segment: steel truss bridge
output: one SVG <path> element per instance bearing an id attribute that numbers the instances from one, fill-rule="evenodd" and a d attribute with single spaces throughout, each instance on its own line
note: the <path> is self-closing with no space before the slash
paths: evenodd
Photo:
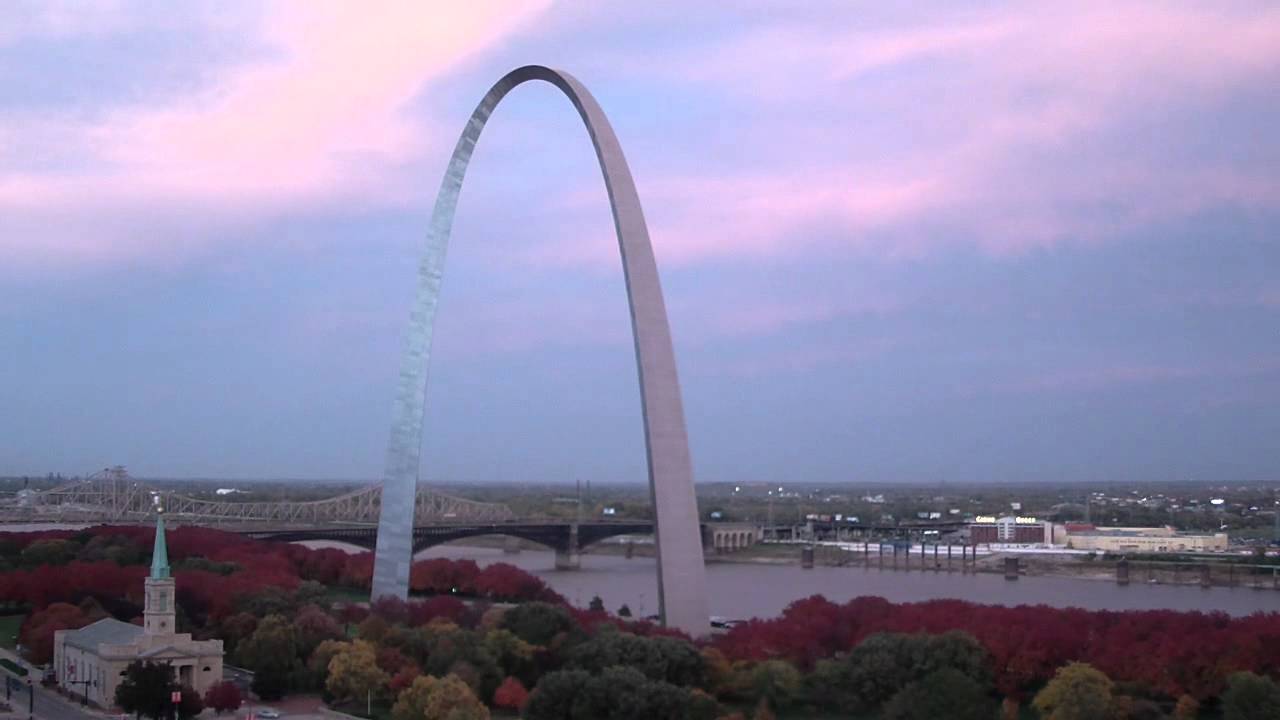
<path id="1" fill-rule="evenodd" d="M 242 501 L 193 497 L 154 488 L 129 476 L 123 467 L 117 466 L 45 491 L 21 491 L 13 501 L 0 504 L 0 522 L 78 522 L 121 523 L 144 522 L 153 517 L 157 506 L 163 506 L 166 516 L 178 522 L 215 526 L 227 524 L 268 523 L 274 526 L 291 525 L 311 526 L 335 524 L 377 525 L 383 488 L 379 484 L 326 499 L 311 501 Z M 513 514 L 507 505 L 474 501 L 441 493 L 419 486 L 415 498 L 414 525 L 460 522 L 481 522 L 494 523 L 512 520 Z"/>

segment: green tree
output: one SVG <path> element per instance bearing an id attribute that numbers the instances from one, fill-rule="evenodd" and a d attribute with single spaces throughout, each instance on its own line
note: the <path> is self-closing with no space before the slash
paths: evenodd
<path id="1" fill-rule="evenodd" d="M 373 645 L 362 640 L 356 640 L 333 656 L 329 664 L 326 688 L 339 701 L 362 700 L 370 695 L 380 692 L 389 680 L 389 676 L 376 664 L 376 652 Z"/>
<path id="2" fill-rule="evenodd" d="M 518 637 L 510 631 L 498 628 L 486 633 L 482 642 L 484 650 L 495 660 L 505 675 L 515 676 L 525 682 L 535 681 L 534 647 Z"/>
<path id="3" fill-rule="evenodd" d="M 44 539 L 34 541 L 20 552 L 20 563 L 27 567 L 35 567 L 45 565 L 65 565 L 76 559 L 80 545 L 72 540 L 60 539 Z"/>
<path id="4" fill-rule="evenodd" d="M 605 720 L 637 720 L 651 718 L 674 718 L 683 716 L 690 702 L 690 695 L 688 691 L 668 683 L 650 680 L 634 668 L 614 667 L 605 669 L 598 675 L 590 678 L 572 701 L 572 717 Z M 537 693 L 536 689 L 526 708 L 530 707 Z"/>
<path id="5" fill-rule="evenodd" d="M 527 700 L 523 712 L 524 720 L 563 720 L 574 716 L 575 701 L 584 694 L 592 679 L 591 673 L 581 670 L 567 670 L 548 673 L 541 678 Z M 577 717 L 588 717 L 583 714 Z"/>
<path id="6" fill-rule="evenodd" d="M 134 661 L 127 666 L 124 678 L 116 688 L 115 703 L 127 713 L 136 714 L 158 719 L 169 715 L 171 702 L 170 694 L 175 687 L 172 677 L 172 667 L 148 661 Z"/>
<path id="7" fill-rule="evenodd" d="M 921 680 L 908 685 L 892 697 L 883 709 L 882 720 L 933 720 L 937 718 L 947 718 L 951 720 L 989 720 L 995 716 L 995 703 L 984 687 L 959 670 L 944 668 L 928 675 Z"/>
<path id="8" fill-rule="evenodd" d="M 775 710 L 789 708 L 797 698 L 802 685 L 802 677 L 799 671 L 788 662 L 781 660 L 768 660 L 757 665 L 752 672 L 752 686 L 757 697 L 765 701 Z"/>
<path id="9" fill-rule="evenodd" d="M 400 693 L 391 711 L 392 720 L 424 720 L 428 702 L 439 681 L 436 677 L 424 675 L 416 677 L 412 684 Z"/>
<path id="10" fill-rule="evenodd" d="M 1221 697 L 1224 720 L 1258 720 L 1280 718 L 1280 689 L 1272 679 L 1249 672 L 1237 672 L 1229 676 L 1227 688 Z"/>
<path id="11" fill-rule="evenodd" d="M 1113 706 L 1113 683 L 1106 675 L 1085 663 L 1073 662 L 1059 668 L 1052 679 L 1034 698 L 1033 705 L 1045 720 L 1093 720 L 1107 717 L 1111 714 Z"/>
<path id="12" fill-rule="evenodd" d="M 570 631 L 576 625 L 567 610 L 561 606 L 540 602 L 528 602 L 510 609 L 503 615 L 500 627 L 509 630 L 522 639 L 534 645 L 547 646 L 558 633 Z"/>
<path id="13" fill-rule="evenodd" d="M 634 667 L 651 680 L 659 680 L 678 685 L 702 685 L 706 675 L 702 657 L 691 643 L 668 637 L 641 637 L 628 633 L 602 629 L 591 639 L 576 646 L 569 653 L 568 666 L 586 669 L 606 668 L 616 666 Z"/>
<path id="14" fill-rule="evenodd" d="M 806 680 L 808 691 L 813 702 L 828 709 L 855 708 L 862 712 L 872 712 L 909 685 L 918 682 L 940 669 L 952 669 L 970 679 L 985 691 L 991 686 L 989 653 L 971 636 L 954 631 L 938 635 L 887 633 L 876 634 L 867 638 L 844 657 L 819 661 Z"/>
<path id="15" fill-rule="evenodd" d="M 602 598 L 598 595 L 594 595 L 589 602 L 588 609 L 594 612 L 605 612 L 605 607 Z"/>
<path id="16" fill-rule="evenodd" d="M 434 689 L 430 692 L 425 709 L 425 720 L 489 720 L 489 711 L 476 696 L 469 685 L 454 675 L 448 675 L 438 681 Z"/>
<path id="17" fill-rule="evenodd" d="M 290 688 L 290 680 L 299 666 L 296 634 L 291 623 L 283 615 L 269 615 L 260 622 L 251 636 L 239 643 L 237 650 L 240 664 L 254 672 L 252 689 L 261 699 L 272 700 L 282 697 Z"/>
<path id="18" fill-rule="evenodd" d="M 256 617 L 263 618 L 273 615 L 288 615 L 295 609 L 294 600 L 289 591 L 277 586 L 265 586 L 251 593 L 247 593 L 238 597 L 235 602 L 236 610 L 250 613 Z"/>
<path id="19" fill-rule="evenodd" d="M 617 613 L 619 617 L 626 618 L 632 617 L 632 612 L 628 604 L 623 604 L 619 609 Z"/>

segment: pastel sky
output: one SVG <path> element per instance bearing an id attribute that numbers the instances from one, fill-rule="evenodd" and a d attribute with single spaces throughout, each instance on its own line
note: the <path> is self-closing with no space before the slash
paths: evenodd
<path id="1" fill-rule="evenodd" d="M 0 474 L 84 473 L 122 463 L 138 476 L 378 478 L 382 470 L 401 344 L 429 209 L 456 134 L 487 86 L 512 67 L 535 62 L 569 70 L 592 89 L 614 124 L 636 177 L 667 294 L 698 480 L 805 482 L 1280 480 L 1280 5 L 1269 2 L 880 3 L 496 2 L 18 2 L 0 3 Z M 603 184 L 587 136 L 571 106 L 549 86 L 522 86 L 497 110 L 478 146 L 454 227 L 430 375 L 424 478 L 449 481 L 642 481 L 645 475 L 638 395 L 622 277 Z"/>

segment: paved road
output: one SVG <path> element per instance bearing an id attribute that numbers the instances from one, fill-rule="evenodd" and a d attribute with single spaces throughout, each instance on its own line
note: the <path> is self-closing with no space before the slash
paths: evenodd
<path id="1" fill-rule="evenodd" d="M 103 720 L 104 715 L 87 711 L 37 684 L 34 689 L 34 716 L 36 720 Z M 29 694 L 25 682 L 20 681 L 20 686 L 12 689 L 9 703 L 19 718 L 27 717 L 30 704 Z"/>

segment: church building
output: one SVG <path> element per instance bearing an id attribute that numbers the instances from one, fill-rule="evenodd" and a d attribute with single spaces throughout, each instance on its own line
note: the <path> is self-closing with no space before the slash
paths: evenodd
<path id="1" fill-rule="evenodd" d="M 194 641 L 189 633 L 176 633 L 175 581 L 171 576 L 168 560 L 163 515 L 159 515 L 157 522 L 150 575 L 145 581 L 145 600 L 144 621 L 142 626 L 107 618 L 79 629 L 56 631 L 54 642 L 54 667 L 58 684 L 76 697 L 84 697 L 101 708 L 114 706 L 115 691 L 130 663 L 141 660 L 171 665 L 176 681 L 202 694 L 223 677 L 223 649 L 221 640 Z"/>

